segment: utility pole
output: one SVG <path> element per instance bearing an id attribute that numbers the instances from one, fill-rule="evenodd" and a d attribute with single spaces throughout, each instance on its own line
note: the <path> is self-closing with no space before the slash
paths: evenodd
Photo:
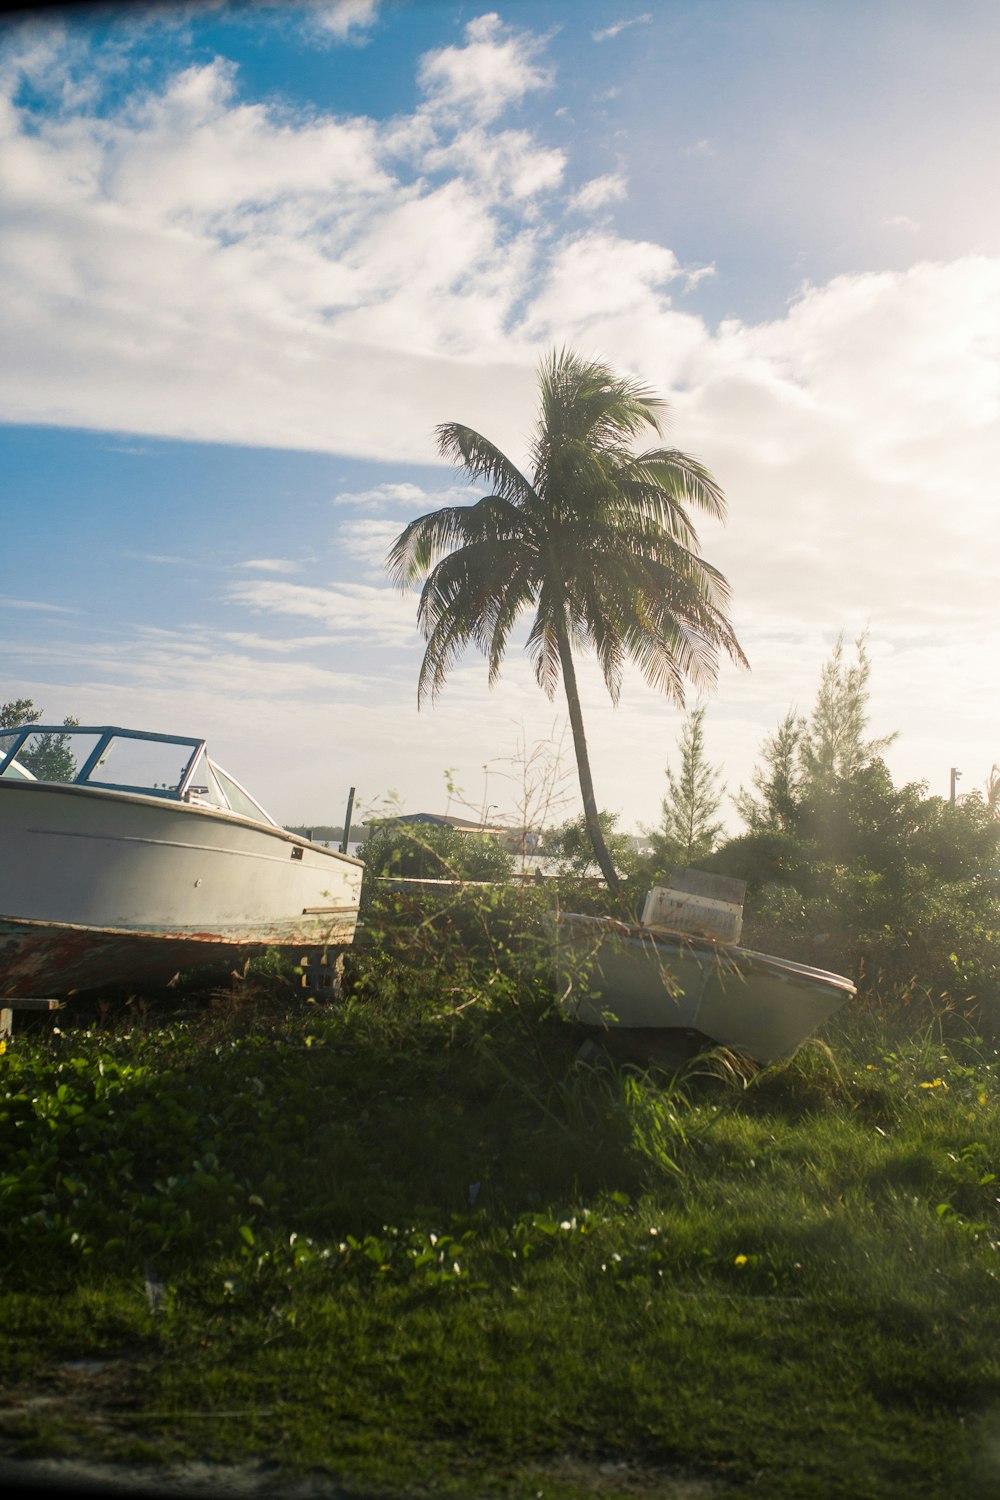
<path id="1" fill-rule="evenodd" d="M 956 806 L 956 792 L 957 782 L 960 778 L 962 773 L 957 769 L 952 766 L 950 774 L 950 805 Z"/>

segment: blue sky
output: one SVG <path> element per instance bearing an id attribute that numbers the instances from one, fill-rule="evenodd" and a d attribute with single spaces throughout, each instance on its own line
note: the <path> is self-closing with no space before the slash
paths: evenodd
<path id="1" fill-rule="evenodd" d="M 479 658 L 464 660 L 436 705 L 417 712 L 415 601 L 388 588 L 381 563 L 390 538 L 413 516 L 465 495 L 459 477 L 437 463 L 432 430 L 441 420 L 469 421 L 522 462 L 534 417 L 536 363 L 550 346 L 567 344 L 641 377 L 671 401 L 670 439 L 708 463 L 729 495 L 729 524 L 701 527 L 703 551 L 731 579 L 734 621 L 753 670 L 723 669 L 705 721 L 709 751 L 733 792 L 749 778 L 760 744 L 789 707 L 808 708 L 834 640 L 869 631 L 873 735 L 900 731 L 888 757 L 895 775 L 946 793 L 953 764 L 970 790 L 999 758 L 996 477 L 1000 464 L 1000 217 L 996 81 L 1000 14 L 994 3 L 637 3 L 548 0 L 502 4 L 341 2 L 119 6 L 101 18 L 80 8 L 4 22 L 0 37 L 0 462 L 3 479 L 1 699 L 29 694 L 49 715 L 208 736 L 219 758 L 283 821 L 335 821 L 353 784 L 363 808 L 396 791 L 407 809 L 443 807 L 448 767 L 471 805 L 517 817 L 526 798 L 522 760 L 539 745 L 555 746 L 572 772 L 561 702 L 547 703 L 516 651 L 492 691 Z M 683 715 L 630 677 L 616 710 L 586 664 L 582 679 L 599 799 L 632 828 L 655 821 Z M 528 778 L 555 789 L 552 816 L 576 812 L 573 776 L 543 777 L 538 751 Z"/>

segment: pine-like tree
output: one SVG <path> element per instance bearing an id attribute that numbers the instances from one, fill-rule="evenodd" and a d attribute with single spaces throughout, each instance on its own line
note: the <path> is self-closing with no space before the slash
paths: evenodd
<path id="1" fill-rule="evenodd" d="M 766 737 L 761 752 L 761 764 L 752 772 L 751 783 L 756 792 L 743 789 L 733 798 L 737 809 L 751 832 L 787 831 L 792 825 L 802 785 L 801 751 L 806 722 L 791 709 L 779 724 L 774 734 Z"/>
<path id="2" fill-rule="evenodd" d="M 17 760 L 39 780 L 66 782 L 73 780 L 78 770 L 69 736 L 60 735 L 27 742 Z M 21 698 L 0 704 L 0 730 L 14 729 L 37 723 L 42 719 L 44 710 L 36 708 L 32 699 Z M 77 727 L 80 720 L 68 715 L 63 721 L 66 727 Z"/>
<path id="3" fill-rule="evenodd" d="M 853 665 L 845 661 L 843 633 L 821 671 L 820 683 L 812 713 L 807 719 L 791 709 L 762 746 L 760 763 L 751 776 L 752 789 L 742 789 L 733 800 L 750 832 L 789 832 L 793 829 L 805 798 L 815 799 L 858 777 L 877 763 L 896 735 L 867 740 L 870 665 L 864 633 L 855 642 L 857 658 Z"/>
<path id="4" fill-rule="evenodd" d="M 866 651 L 866 636 L 864 632 L 855 642 L 857 657 L 855 665 L 845 663 L 843 634 L 839 637 L 832 653 L 822 670 L 820 685 L 814 707 L 801 741 L 800 754 L 803 780 L 811 790 L 829 789 L 839 780 L 850 780 L 876 761 L 895 738 L 895 734 L 872 740 L 864 739 L 868 716 L 870 662 Z"/>
<path id="5" fill-rule="evenodd" d="M 716 846 L 723 832 L 723 825 L 717 818 L 723 795 L 719 768 L 710 764 L 706 756 L 704 734 L 705 705 L 698 705 L 685 719 L 679 739 L 680 765 L 678 773 L 667 767 L 668 792 L 662 801 L 660 827 L 650 833 L 654 858 L 659 866 L 696 864 L 708 856 Z"/>
<path id="6" fill-rule="evenodd" d="M 19 698 L 0 704 L 0 730 L 4 730 L 21 727 L 25 725 L 38 722 L 42 716 L 42 710 L 36 709 L 33 702 L 30 698 Z"/>

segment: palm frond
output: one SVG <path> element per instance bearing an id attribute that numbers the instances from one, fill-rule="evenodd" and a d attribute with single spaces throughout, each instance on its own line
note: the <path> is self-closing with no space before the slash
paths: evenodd
<path id="1" fill-rule="evenodd" d="M 444 423 L 436 428 L 438 448 L 442 456 L 464 470 L 471 482 L 485 480 L 496 495 L 518 505 L 530 504 L 534 496 L 531 484 L 512 461 L 498 448 L 478 432 L 460 423 Z"/>
<path id="2" fill-rule="evenodd" d="M 505 497 L 490 495 L 471 505 L 446 507 L 418 518 L 406 526 L 387 554 L 386 567 L 392 581 L 402 588 L 408 587 L 422 577 L 444 556 L 456 547 L 466 546 L 483 540 L 515 537 L 521 529 L 517 511 Z"/>
<path id="3" fill-rule="evenodd" d="M 536 680 L 549 699 L 553 698 L 561 676 L 561 666 L 556 625 L 557 610 L 547 590 L 543 589 L 536 614 L 526 644 L 526 649 L 534 668 Z"/>
<path id="4" fill-rule="evenodd" d="M 674 449 L 659 449 L 637 455 L 635 462 L 637 469 L 648 475 L 650 481 L 662 491 L 665 496 L 691 504 L 716 519 L 725 521 L 727 513 L 727 503 L 720 485 L 712 474 L 702 463 L 691 456 Z"/>
<path id="5" fill-rule="evenodd" d="M 418 687 L 418 700 L 428 691 L 434 698 L 459 653 L 471 643 L 489 658 L 491 682 L 498 676 L 510 631 L 521 611 L 530 605 L 537 590 L 537 559 L 532 549 L 519 538 L 486 536 L 453 551 L 440 560 L 427 575 L 418 604 L 417 623 L 427 642 Z"/>

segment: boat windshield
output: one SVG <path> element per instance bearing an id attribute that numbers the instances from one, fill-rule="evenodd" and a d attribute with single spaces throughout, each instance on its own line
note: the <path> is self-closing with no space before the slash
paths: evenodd
<path id="1" fill-rule="evenodd" d="M 100 742 L 101 735 L 94 731 L 80 733 L 68 727 L 53 729 L 31 727 L 5 731 L 0 736 L 0 775 L 10 778 L 66 783 L 73 782 Z"/>
<path id="2" fill-rule="evenodd" d="M 198 760 L 185 792 L 185 800 L 201 805 L 210 806 L 278 826 L 270 816 L 246 791 L 243 787 L 211 760 L 205 753 Z"/>
<path id="3" fill-rule="evenodd" d="M 96 760 L 92 757 L 82 778 L 90 785 L 132 790 L 149 791 L 175 795 L 181 791 L 194 757 L 191 745 L 182 741 L 137 739 L 127 735 L 113 734 L 100 747 Z"/>
<path id="4" fill-rule="evenodd" d="M 105 727 L 29 725 L 0 732 L 0 778 L 85 785 L 103 789 L 134 792 L 203 805 L 277 825 L 242 786 L 208 759 L 204 740 Z"/>

